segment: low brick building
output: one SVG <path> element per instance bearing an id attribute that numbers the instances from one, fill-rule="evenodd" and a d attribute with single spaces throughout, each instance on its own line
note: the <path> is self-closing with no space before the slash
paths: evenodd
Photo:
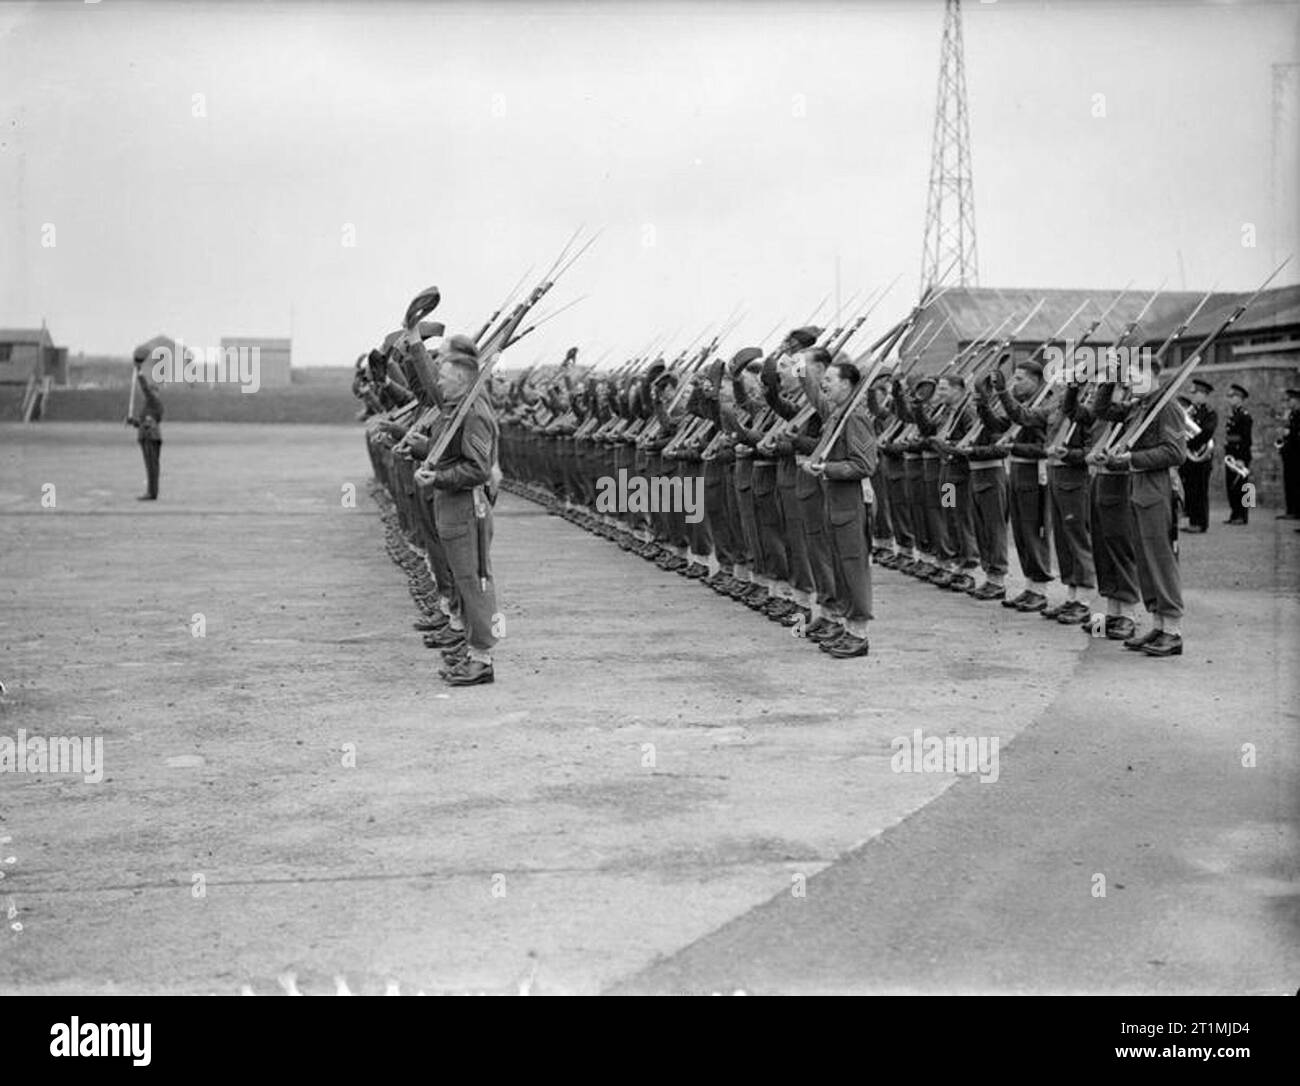
<path id="1" fill-rule="evenodd" d="M 0 384 L 13 385 L 26 385 L 33 377 L 39 381 L 49 378 L 52 384 L 61 385 L 67 382 L 67 348 L 56 347 L 48 329 L 43 326 L 37 329 L 0 329 Z"/>

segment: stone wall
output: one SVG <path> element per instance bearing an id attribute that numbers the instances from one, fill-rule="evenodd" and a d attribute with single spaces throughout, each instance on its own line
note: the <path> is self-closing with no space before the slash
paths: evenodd
<path id="1" fill-rule="evenodd" d="M 1211 478 L 1212 497 L 1217 501 L 1224 501 L 1224 479 L 1223 456 L 1226 418 L 1229 408 L 1226 398 L 1229 384 L 1241 384 L 1250 394 L 1245 405 L 1254 419 L 1252 477 L 1255 482 L 1257 501 L 1262 508 L 1280 508 L 1284 506 L 1280 455 L 1274 450 L 1274 441 L 1285 426 L 1286 401 L 1283 389 L 1300 386 L 1300 362 L 1294 352 L 1280 355 L 1262 354 L 1224 364 L 1199 366 L 1196 371 L 1216 388 L 1209 401 L 1219 415 L 1219 424 L 1215 436 L 1214 467 Z"/>
<path id="2" fill-rule="evenodd" d="M 282 424 L 305 423 L 352 423 L 360 406 L 348 387 L 312 386 L 293 386 L 284 388 L 261 388 L 255 393 L 243 393 L 236 389 L 163 389 L 163 418 L 164 434 L 167 422 L 236 422 Z M 55 388 L 46 399 L 41 419 L 52 421 L 119 421 L 126 416 L 129 389 L 79 389 Z"/>

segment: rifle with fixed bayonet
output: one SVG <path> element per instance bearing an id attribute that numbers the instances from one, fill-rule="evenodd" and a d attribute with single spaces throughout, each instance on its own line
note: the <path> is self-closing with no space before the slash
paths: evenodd
<path id="1" fill-rule="evenodd" d="M 1179 390 L 1203 359 L 1206 351 L 1242 316 L 1290 261 L 1289 255 L 1246 300 L 1238 303 L 1198 345 L 1169 380 L 1165 382 L 1161 392 L 1150 407 L 1143 411 L 1141 418 L 1131 422 L 1127 421 L 1108 428 L 1089 455 L 1113 458 L 1127 455 L 1165 407 L 1177 396 Z"/>

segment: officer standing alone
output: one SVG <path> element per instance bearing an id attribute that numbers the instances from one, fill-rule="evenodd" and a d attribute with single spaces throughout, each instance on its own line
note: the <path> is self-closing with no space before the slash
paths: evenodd
<path id="1" fill-rule="evenodd" d="M 143 365 L 149 353 L 144 346 L 136 348 L 133 358 L 134 371 L 132 379 L 137 390 L 142 394 L 143 403 L 138 415 L 133 413 L 127 416 L 126 423 L 138 429 L 138 439 L 146 469 L 146 493 L 139 496 L 137 500 L 156 500 L 159 492 L 162 406 L 156 385 L 143 372 Z"/>

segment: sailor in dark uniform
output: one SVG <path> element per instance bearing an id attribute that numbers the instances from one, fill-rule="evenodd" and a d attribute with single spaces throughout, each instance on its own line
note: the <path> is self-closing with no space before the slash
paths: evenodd
<path id="1" fill-rule="evenodd" d="M 1288 414 L 1286 428 L 1276 441 L 1276 447 L 1282 459 L 1285 501 L 1285 512 L 1279 515 L 1279 519 L 1300 520 L 1300 388 L 1286 388 Z"/>
<path id="2" fill-rule="evenodd" d="M 1188 522 L 1187 532 L 1204 533 L 1208 528 L 1209 506 L 1209 481 L 1213 463 L 1214 437 L 1218 422 L 1217 412 L 1208 404 L 1208 397 L 1215 390 L 1210 383 L 1198 378 L 1192 378 L 1192 405 L 1188 413 L 1200 432 L 1187 439 L 1187 458 L 1179 469 L 1183 484 Z"/>
<path id="3" fill-rule="evenodd" d="M 1231 513 L 1225 524 L 1245 526 L 1248 522 L 1249 508 L 1244 498 L 1252 458 L 1253 418 L 1243 404 L 1248 397 L 1248 391 L 1238 383 L 1229 386 L 1228 398 L 1229 410 L 1225 426 L 1225 447 L 1224 451 L 1225 485 Z"/>

